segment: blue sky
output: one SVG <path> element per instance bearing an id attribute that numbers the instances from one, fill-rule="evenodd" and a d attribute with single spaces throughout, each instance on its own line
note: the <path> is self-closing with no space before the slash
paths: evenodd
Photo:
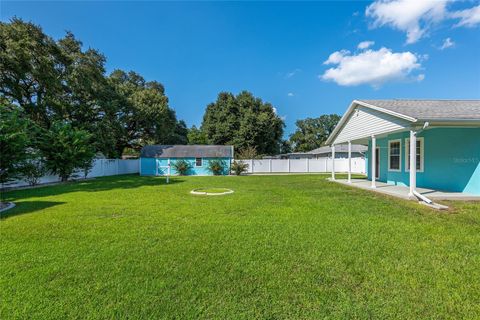
<path id="1" fill-rule="evenodd" d="M 220 91 L 240 92 L 245 89 L 274 105 L 287 124 L 286 136 L 295 129 L 294 120 L 330 113 L 343 114 L 352 99 L 420 98 L 445 99 L 480 99 L 480 1 L 449 2 L 440 0 L 433 2 L 401 0 L 383 1 L 373 2 L 359 1 L 313 2 L 292 3 L 288 2 L 224 2 L 168 3 L 154 2 L 0 2 L 0 16 L 2 21 L 7 21 L 14 16 L 39 24 L 47 34 L 58 40 L 67 30 L 71 31 L 88 47 L 99 49 L 107 58 L 107 72 L 118 69 L 139 71 L 147 80 L 157 80 L 165 85 L 170 104 L 188 125 L 200 125 L 206 104 L 215 100 Z"/>

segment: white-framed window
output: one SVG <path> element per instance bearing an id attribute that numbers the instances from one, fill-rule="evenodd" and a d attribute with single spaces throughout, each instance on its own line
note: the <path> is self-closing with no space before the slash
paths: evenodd
<path id="1" fill-rule="evenodd" d="M 417 172 L 423 172 L 424 170 L 424 138 L 422 137 L 417 137 L 416 142 L 417 142 L 416 147 L 416 168 Z M 409 171 L 410 167 L 410 140 L 408 137 L 405 141 L 405 156 L 406 154 L 405 161 L 405 171 Z"/>
<path id="2" fill-rule="evenodd" d="M 202 167 L 203 165 L 203 163 L 202 158 L 195 158 L 195 166 L 198 167 Z"/>
<path id="3" fill-rule="evenodd" d="M 402 140 L 399 139 L 395 140 L 389 140 L 388 157 L 388 170 L 391 171 L 401 171 L 401 141 Z"/>

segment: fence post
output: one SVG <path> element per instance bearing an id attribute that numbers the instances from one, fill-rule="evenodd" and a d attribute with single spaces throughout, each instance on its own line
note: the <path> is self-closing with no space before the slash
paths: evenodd
<path id="1" fill-rule="evenodd" d="M 309 173 L 310 172 L 309 167 L 309 158 L 306 158 L 306 172 Z"/>
<path id="2" fill-rule="evenodd" d="M 287 159 L 288 169 L 288 173 L 290 173 L 290 159 Z"/>
<path id="3" fill-rule="evenodd" d="M 105 175 L 104 172 L 105 171 L 104 166 L 104 159 L 101 159 L 101 176 L 103 177 Z"/>
<path id="4" fill-rule="evenodd" d="M 272 170 L 272 159 L 269 159 L 269 171 L 271 174 Z"/>
<path id="5" fill-rule="evenodd" d="M 116 159 L 116 175 L 119 175 L 119 159 Z"/>
<path id="6" fill-rule="evenodd" d="M 249 160 L 251 161 L 251 173 L 254 173 L 254 159 Z"/>

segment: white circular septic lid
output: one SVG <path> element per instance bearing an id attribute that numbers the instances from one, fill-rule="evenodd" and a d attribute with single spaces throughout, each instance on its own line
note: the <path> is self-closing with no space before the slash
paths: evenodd
<path id="1" fill-rule="evenodd" d="M 230 194 L 234 192 L 233 190 L 226 188 L 199 188 L 191 191 L 190 193 L 196 195 L 204 195 L 213 196 Z"/>

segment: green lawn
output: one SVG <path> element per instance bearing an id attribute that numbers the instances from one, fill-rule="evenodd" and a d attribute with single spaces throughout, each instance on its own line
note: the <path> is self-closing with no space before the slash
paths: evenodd
<path id="1" fill-rule="evenodd" d="M 326 319 L 480 319 L 480 203 L 451 203 L 455 209 L 448 213 L 438 212 L 411 202 L 395 199 L 329 182 L 321 174 L 291 176 L 205 177 L 177 177 L 167 186 L 163 178 L 122 176 L 7 193 L 7 197 L 19 205 L 4 215 L 0 223 L 0 319 L 65 319 L 72 318 L 191 319 L 195 318 L 242 319 Z M 189 193 L 192 189 L 222 187 L 233 189 L 235 193 L 219 197 L 194 196 Z"/>

